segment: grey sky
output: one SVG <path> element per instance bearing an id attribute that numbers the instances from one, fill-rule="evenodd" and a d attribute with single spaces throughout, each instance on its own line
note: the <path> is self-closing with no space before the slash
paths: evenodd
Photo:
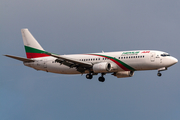
<path id="1" fill-rule="evenodd" d="M 70 76 L 36 71 L 30 68 L 24 67 L 21 62 L 2 56 L 4 54 L 10 54 L 25 57 L 25 54 L 20 30 L 27 27 L 45 50 L 59 54 L 88 53 L 105 51 L 135 50 L 136 49 L 153 49 L 168 52 L 173 56 L 180 60 L 179 50 L 180 36 L 180 1 L 176 0 L 167 1 L 159 0 L 131 0 L 127 1 L 117 0 L 112 1 L 104 0 L 93 0 L 89 1 L 85 0 L 59 0 L 55 1 L 41 0 L 33 0 L 29 1 L 19 0 L 14 1 L 6 0 L 1 0 L 0 9 L 1 13 L 0 29 L 1 37 L 0 44 L 1 64 L 0 69 L 0 119 L 37 120 L 42 119 L 47 120 L 51 119 L 58 120 L 82 119 L 89 120 L 107 120 L 111 119 L 142 120 L 178 120 L 180 117 L 180 98 L 179 63 L 164 71 L 161 78 L 157 77 L 157 71 L 153 71 L 135 72 L 135 75 L 131 78 L 118 79 L 109 74 L 105 76 L 106 80 L 104 84 L 97 81 L 99 75 L 88 81 L 85 76 L 75 75 Z"/>

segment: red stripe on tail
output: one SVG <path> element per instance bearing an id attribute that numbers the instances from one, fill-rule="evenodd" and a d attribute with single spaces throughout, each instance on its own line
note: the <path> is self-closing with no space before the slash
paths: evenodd
<path id="1" fill-rule="evenodd" d="M 42 53 L 26 53 L 27 58 L 34 58 L 45 57 L 49 56 L 49 55 Z"/>

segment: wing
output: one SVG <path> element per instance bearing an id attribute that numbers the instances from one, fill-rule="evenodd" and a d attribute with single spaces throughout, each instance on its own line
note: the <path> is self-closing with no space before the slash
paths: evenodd
<path id="1" fill-rule="evenodd" d="M 60 55 L 56 55 L 51 53 L 46 53 L 46 54 L 56 58 L 58 58 L 54 61 L 57 62 L 58 62 L 71 68 L 75 67 L 77 70 L 78 71 L 82 73 L 84 73 L 84 71 L 92 68 L 93 64 L 92 63 L 82 62 L 84 61 L 79 61 L 75 59 L 61 56 Z"/>
<path id="2" fill-rule="evenodd" d="M 29 59 L 20 57 L 9 55 L 4 55 L 4 56 L 12 58 L 18 60 L 25 62 L 34 62 L 34 60 Z"/>

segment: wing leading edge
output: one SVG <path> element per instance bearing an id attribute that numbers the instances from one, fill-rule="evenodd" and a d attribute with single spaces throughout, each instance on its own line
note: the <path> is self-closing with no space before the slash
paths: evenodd
<path id="1" fill-rule="evenodd" d="M 56 55 L 51 53 L 46 53 L 46 54 L 51 56 L 57 58 L 55 61 L 55 62 L 59 62 L 59 63 L 67 66 L 71 68 L 76 67 L 77 71 L 81 72 L 82 73 L 86 70 L 90 69 L 91 67 L 92 69 L 93 64 L 92 63 L 82 62 L 84 61 L 79 61 L 75 59 L 70 58 L 61 56 L 60 55 Z"/>

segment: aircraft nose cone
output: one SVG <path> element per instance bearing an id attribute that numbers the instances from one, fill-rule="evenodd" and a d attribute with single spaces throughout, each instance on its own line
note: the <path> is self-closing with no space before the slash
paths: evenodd
<path id="1" fill-rule="evenodd" d="M 172 60 L 171 60 L 173 65 L 177 63 L 179 61 L 177 59 L 173 57 Z"/>
<path id="2" fill-rule="evenodd" d="M 175 61 L 175 65 L 178 61 L 179 60 L 175 58 L 174 63 Z"/>

